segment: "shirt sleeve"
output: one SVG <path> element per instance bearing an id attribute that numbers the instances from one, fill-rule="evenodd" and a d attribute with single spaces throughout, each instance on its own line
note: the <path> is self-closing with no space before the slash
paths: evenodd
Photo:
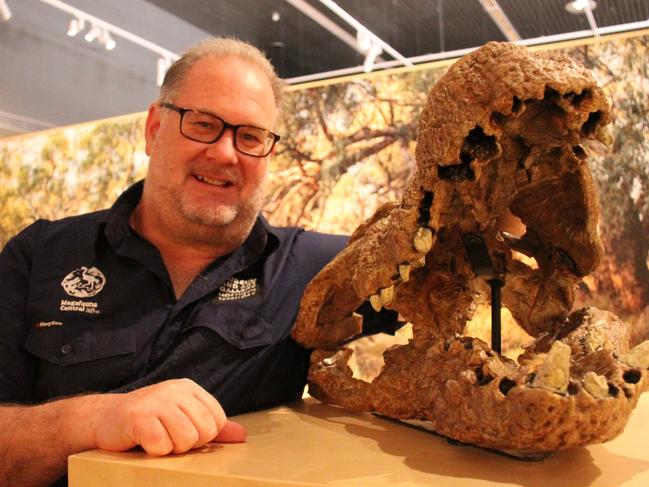
<path id="1" fill-rule="evenodd" d="M 28 329 L 26 321 L 27 300 L 32 260 L 43 221 L 39 221 L 28 227 L 12 239 L 8 243 L 0 254 L 0 320 L 0 402 L 20 403 L 32 401 L 32 384 L 35 366 L 32 357 L 22 348 Z"/>

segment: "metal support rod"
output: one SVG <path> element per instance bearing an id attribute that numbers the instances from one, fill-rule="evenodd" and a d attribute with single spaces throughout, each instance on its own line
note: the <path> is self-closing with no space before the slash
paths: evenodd
<path id="1" fill-rule="evenodd" d="M 505 283 L 500 279 L 494 279 L 487 281 L 491 288 L 491 348 L 500 355 L 502 347 L 501 330 L 501 289 Z"/>
<path id="2" fill-rule="evenodd" d="M 590 26 L 593 33 L 594 37 L 599 37 L 600 33 L 599 35 L 598 27 L 596 22 L 591 8 L 589 2 L 586 2 L 584 9 L 589 25 Z"/>
<path id="3" fill-rule="evenodd" d="M 489 253 L 489 250 L 483 237 L 476 234 L 465 234 L 463 237 L 463 243 L 467 258 L 477 276 L 483 279 L 489 284 L 491 292 L 491 348 L 500 355 L 501 352 L 501 290 L 504 285 L 504 280 L 502 276 L 496 269 Z"/>
<path id="4" fill-rule="evenodd" d="M 484 9 L 506 38 L 510 42 L 522 40 L 521 39 L 520 35 L 512 24 L 510 20 L 499 4 L 497 0 L 479 0 L 479 1 Z"/>

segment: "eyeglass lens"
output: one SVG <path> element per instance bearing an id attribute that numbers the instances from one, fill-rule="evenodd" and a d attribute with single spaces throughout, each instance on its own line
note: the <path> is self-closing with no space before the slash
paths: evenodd
<path id="1" fill-rule="evenodd" d="M 183 116 L 181 128 L 183 134 L 188 137 L 201 142 L 211 143 L 220 137 L 225 128 L 224 122 L 215 116 L 205 113 L 193 111 L 186 111 Z M 273 145 L 274 139 L 271 133 L 263 129 L 251 126 L 240 125 L 236 127 L 235 134 L 235 147 L 241 152 L 246 154 L 258 156 L 267 154 Z"/>

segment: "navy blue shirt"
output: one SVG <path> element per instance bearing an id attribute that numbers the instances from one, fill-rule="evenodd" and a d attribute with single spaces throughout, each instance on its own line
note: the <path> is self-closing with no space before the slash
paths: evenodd
<path id="1" fill-rule="evenodd" d="M 0 258 L 0 402 L 23 403 L 39 402 L 60 396 L 89 392 L 126 391 L 168 379 L 189 377 L 213 394 L 229 415 L 267 407 L 300 398 L 305 383 L 310 353 L 290 338 L 304 287 L 343 247 L 347 237 L 308 232 L 297 228 L 273 228 L 260 215 L 243 245 L 231 254 L 216 260 L 197 277 L 179 299 L 175 298 L 171 281 L 158 250 L 129 228 L 129 216 L 141 198 L 142 186 L 140 182 L 121 195 L 111 209 L 52 222 L 40 219 L 9 241 Z"/>

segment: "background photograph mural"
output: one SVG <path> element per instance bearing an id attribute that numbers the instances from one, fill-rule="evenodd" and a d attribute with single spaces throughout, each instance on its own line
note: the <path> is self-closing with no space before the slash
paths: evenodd
<path id="1" fill-rule="evenodd" d="M 272 162 L 265 208 L 266 215 L 274 225 L 294 225 L 325 232 L 348 234 L 385 202 L 398 200 L 415 166 L 414 152 L 419 115 L 431 86 L 446 70 L 451 60 L 410 70 L 387 71 L 318 85 L 290 87 L 280 133 L 282 137 Z M 556 46 L 590 69 L 609 97 L 614 120 L 610 128 L 613 142 L 610 147 L 588 146 L 591 168 L 598 186 L 601 210 L 600 233 L 606 254 L 596 272 L 583 281 L 576 306 L 593 305 L 617 313 L 628 325 L 634 344 L 649 337 L 649 271 L 647 264 L 649 244 L 649 36 L 646 32 L 601 39 L 595 43 Z M 0 245 L 37 218 L 55 219 L 108 207 L 122 190 L 145 175 L 147 161 L 142 140 L 144 112 L 108 120 L 0 140 Z M 504 312 L 504 349 L 516 353 L 528 339 Z M 488 337 L 488 311 L 478 310 L 466 333 Z"/>

